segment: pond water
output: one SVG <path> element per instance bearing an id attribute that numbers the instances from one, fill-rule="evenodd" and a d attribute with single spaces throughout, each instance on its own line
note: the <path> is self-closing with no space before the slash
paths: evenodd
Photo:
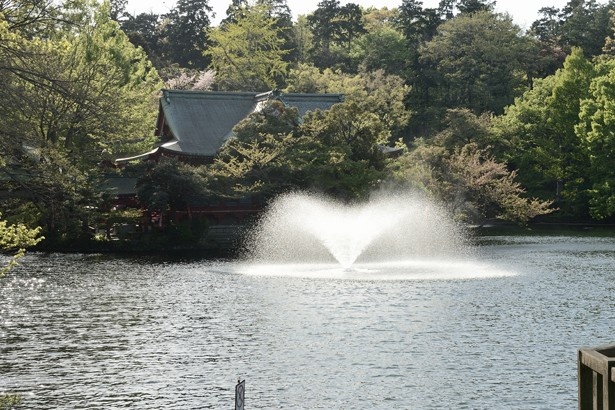
<path id="1" fill-rule="evenodd" d="M 482 268 L 502 273 L 494 275 L 424 275 L 396 273 L 392 276 L 348 272 L 314 275 L 253 273 L 240 262 L 91 255 L 30 254 L 19 268 L 0 281 L 0 392 L 21 393 L 25 409 L 112 409 L 116 408 L 173 409 L 232 408 L 237 378 L 246 379 L 246 408 L 289 409 L 393 409 L 568 409 L 577 407 L 576 349 L 615 342 L 615 238 L 607 236 L 529 236 L 491 236 L 482 239 L 476 256 Z"/>

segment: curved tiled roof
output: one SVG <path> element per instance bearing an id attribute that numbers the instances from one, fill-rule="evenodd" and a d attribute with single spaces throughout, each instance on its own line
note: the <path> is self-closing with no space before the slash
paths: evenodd
<path id="1" fill-rule="evenodd" d="M 162 90 L 157 123 L 156 134 L 163 142 L 152 151 L 132 157 L 116 159 L 115 163 L 120 164 L 165 153 L 178 154 L 184 156 L 208 158 L 215 156 L 219 149 L 230 136 L 235 125 L 262 107 L 262 103 L 270 99 L 278 99 L 288 106 L 297 108 L 301 118 L 309 111 L 328 109 L 335 104 L 343 101 L 343 94 L 287 93 L 272 91 L 266 93 L 244 92 L 223 92 L 172 90 Z"/>
<path id="2" fill-rule="evenodd" d="M 163 90 L 163 95 L 160 100 L 159 127 L 156 134 L 161 136 L 164 131 L 160 126 L 164 122 L 170 131 L 172 139 L 161 146 L 164 150 L 190 155 L 214 156 L 227 138 L 232 134 L 233 127 L 242 120 L 261 108 L 259 103 L 275 97 L 289 106 L 296 107 L 302 117 L 306 112 L 318 109 L 327 109 L 343 100 L 343 96 L 339 94 L 301 94 L 297 93 L 281 94 L 273 92 L 259 94 L 246 92 L 203 92 L 172 90 Z"/>

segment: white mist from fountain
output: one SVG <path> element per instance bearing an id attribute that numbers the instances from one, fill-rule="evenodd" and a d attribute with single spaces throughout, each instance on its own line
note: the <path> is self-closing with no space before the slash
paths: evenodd
<path id="1" fill-rule="evenodd" d="M 267 275 L 283 275 L 357 278 L 422 279 L 450 277 L 451 272 L 457 277 L 461 271 L 465 276 L 474 276 L 478 265 L 467 262 L 472 252 L 462 227 L 454 222 L 441 207 L 415 194 L 376 194 L 367 202 L 349 205 L 313 194 L 294 193 L 281 196 L 275 200 L 250 235 L 247 244 L 248 258 L 247 273 Z"/>

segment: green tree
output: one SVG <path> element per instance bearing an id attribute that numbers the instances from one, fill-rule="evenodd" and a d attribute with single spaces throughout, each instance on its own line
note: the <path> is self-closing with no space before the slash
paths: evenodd
<path id="1" fill-rule="evenodd" d="M 461 149 L 469 144 L 475 144 L 478 149 L 500 154 L 500 156 L 510 148 L 507 140 L 501 139 L 493 129 L 493 116 L 487 113 L 478 116 L 467 109 L 449 109 L 446 114 L 443 121 L 443 129 L 432 137 L 429 142 L 435 145 L 443 147 L 450 152 L 456 149 Z"/>
<path id="2" fill-rule="evenodd" d="M 325 193 L 331 196 L 346 200 L 360 198 L 364 198 L 377 187 L 384 177 L 385 158 L 378 146 L 388 140 L 390 134 L 386 126 L 376 114 L 367 112 L 358 104 L 351 102 L 340 103 L 325 111 L 314 111 L 306 116 L 298 131 L 301 141 L 293 156 L 302 165 L 305 188 Z"/>
<path id="3" fill-rule="evenodd" d="M 337 28 L 335 24 L 339 11 L 340 5 L 339 0 L 322 0 L 318 5 L 316 10 L 306 18 L 312 31 L 314 47 L 321 55 L 326 56 L 330 54 L 331 45 L 334 41 Z"/>
<path id="4" fill-rule="evenodd" d="M 126 7 L 129 0 L 109 0 L 110 6 L 110 18 L 115 21 L 119 22 L 126 17 L 127 13 L 126 12 Z"/>
<path id="5" fill-rule="evenodd" d="M 426 41 L 430 40 L 436 33 L 437 28 L 442 22 L 440 17 L 440 13 L 437 9 L 429 8 L 423 8 L 423 2 L 419 0 L 403 0 L 399 8 L 396 24 L 403 33 L 408 41 L 410 47 L 416 51 L 419 45 Z"/>
<path id="6" fill-rule="evenodd" d="M 587 216 L 587 199 L 585 195 L 588 182 L 587 173 L 588 156 L 583 141 L 575 132 L 575 127 L 578 123 L 581 102 L 589 97 L 589 85 L 594 75 L 593 67 L 579 49 L 575 49 L 566 60 L 563 68 L 554 75 L 541 80 L 536 80 L 533 89 L 528 91 L 511 106 L 507 110 L 504 116 L 498 119 L 495 124 L 504 139 L 512 141 L 508 157 L 512 165 L 519 170 L 520 181 L 531 193 L 544 199 L 555 200 L 563 215 L 581 217 Z"/>
<path id="7" fill-rule="evenodd" d="M 563 9 L 551 7 L 540 9 L 540 18 L 533 23 L 530 32 L 539 42 L 544 55 L 551 58 L 552 62 L 546 67 L 551 69 L 545 74 L 553 74 L 557 68 L 561 67 L 564 59 L 574 47 L 580 47 L 589 58 L 600 55 L 605 44 L 605 40 L 611 33 L 610 15 L 615 5 L 612 1 L 602 4 L 595 0 L 584 1 L 570 0 Z"/>
<path id="8" fill-rule="evenodd" d="M 296 63 L 301 64 L 307 64 L 313 51 L 314 46 L 313 43 L 313 35 L 310 29 L 308 21 L 306 16 L 300 15 L 297 20 L 292 29 L 294 40 L 296 47 L 294 51 L 295 59 Z"/>
<path id="9" fill-rule="evenodd" d="M 120 21 L 120 25 L 122 29 L 128 37 L 131 43 L 142 48 L 145 52 L 152 63 L 159 69 L 170 64 L 170 61 L 165 60 L 164 52 L 161 42 L 162 41 L 160 32 L 161 28 L 160 15 L 152 13 L 142 13 L 135 16 L 129 15 Z"/>
<path id="10" fill-rule="evenodd" d="M 373 113 L 384 123 L 389 133 L 390 138 L 389 143 L 404 136 L 404 132 L 410 117 L 410 112 L 405 108 L 404 100 L 409 90 L 402 78 L 394 75 L 387 75 L 383 70 L 369 71 L 361 71 L 355 75 L 347 74 L 329 69 L 321 71 L 315 67 L 307 65 L 300 65 L 297 69 L 291 70 L 289 74 L 287 92 L 321 93 L 341 93 L 345 95 L 346 101 L 355 104 L 366 113 Z M 381 141 L 384 145 L 387 141 Z"/>
<path id="11" fill-rule="evenodd" d="M 9 30 L 5 21 L 0 21 L 0 36 L 5 44 L 15 45 L 14 49 L 6 47 L 0 50 L 2 81 L 0 108 L 0 142 L 6 157 L 6 164 L 1 167 L 4 187 L 16 190 L 23 205 L 30 204 L 37 208 L 47 238 L 75 237 L 84 233 L 92 210 L 98 205 L 95 187 L 100 176 L 100 163 L 110 159 L 113 153 L 143 149 L 145 143 L 132 143 L 137 138 L 144 140 L 152 126 L 155 116 L 154 93 L 160 86 L 159 78 L 143 52 L 131 45 L 116 23 L 109 19 L 108 5 L 101 7 L 87 3 L 79 8 L 61 9 L 60 21 L 73 21 L 70 25 L 60 24 L 48 38 L 28 38 Z M 15 211 L 18 207 L 5 208 L 5 215 Z"/>
<path id="12" fill-rule="evenodd" d="M 26 249 L 35 245 L 44 239 L 40 234 L 41 232 L 40 228 L 29 229 L 26 225 L 20 223 L 14 224 L 10 224 L 5 220 L 0 220 L 0 250 L 3 252 L 12 252 L 13 255 L 9 261 L 0 268 L 0 278 L 16 265 L 18 260 L 25 255 Z"/>
<path id="13" fill-rule="evenodd" d="M 178 0 L 176 6 L 163 16 L 163 23 L 161 29 L 161 35 L 163 44 L 164 54 L 167 60 L 182 67 L 197 69 L 206 69 L 210 61 L 204 51 L 208 48 L 209 44 L 207 33 L 211 25 L 210 15 L 213 9 L 209 4 L 209 0 Z"/>
<path id="14" fill-rule="evenodd" d="M 5 0 L 0 2 L 0 11 L 6 24 L 6 29 L 11 32 L 16 33 L 30 39 L 39 36 L 45 36 L 57 25 L 59 20 L 58 11 L 58 5 L 51 1 L 29 0 L 22 0 L 18 1 L 10 0 Z"/>
<path id="15" fill-rule="evenodd" d="M 424 107 L 445 108 L 467 108 L 478 114 L 485 112 L 502 113 L 504 107 L 512 103 L 515 96 L 519 95 L 527 86 L 527 67 L 533 45 L 521 36 L 519 27 L 513 24 L 509 17 L 487 12 L 478 12 L 470 14 L 462 14 L 438 27 L 438 34 L 420 49 L 420 60 L 429 74 L 431 87 L 426 95 L 412 103 L 421 105 L 415 108 L 422 111 Z M 436 118 L 441 118 L 443 111 Z"/>
<path id="16" fill-rule="evenodd" d="M 261 109 L 236 125 L 233 131 L 234 135 L 223 145 L 213 164 L 209 168 L 209 189 L 223 197 L 243 197 L 253 195 L 266 199 L 296 187 L 299 182 L 300 167 L 292 157 L 292 153 L 301 141 L 294 134 L 300 121 L 297 108 L 285 106 L 280 100 L 270 100 Z"/>
<path id="17" fill-rule="evenodd" d="M 429 144 L 419 138 L 408 152 L 395 161 L 390 163 L 389 168 L 393 181 L 399 186 L 419 190 L 444 204 L 456 218 L 469 222 L 483 224 L 485 220 L 494 218 L 524 224 L 537 216 L 551 213 L 550 202 L 526 197 L 525 191 L 519 183 L 515 181 L 517 173 L 508 171 L 506 164 L 498 161 L 485 149 L 481 149 L 474 143 L 469 143 L 450 151 L 441 146 Z"/>
<path id="18" fill-rule="evenodd" d="M 207 196 L 203 187 L 206 185 L 204 177 L 200 174 L 198 168 L 182 162 L 174 158 L 162 158 L 159 162 L 146 164 L 146 168 L 138 181 L 136 186 L 138 199 L 148 210 L 160 212 L 175 211 L 190 211 L 191 207 Z"/>
<path id="19" fill-rule="evenodd" d="M 286 74 L 288 65 L 283 59 L 287 51 L 283 49 L 284 39 L 280 36 L 281 30 L 276 24 L 276 20 L 271 17 L 269 8 L 258 4 L 246 10 L 245 15 L 238 18 L 237 22 L 228 24 L 212 30 L 209 35 L 213 45 L 205 52 L 212 60 L 211 66 L 215 70 L 218 85 L 221 89 L 228 90 L 263 91 L 277 88 L 282 84 Z"/>
<path id="20" fill-rule="evenodd" d="M 461 14 L 470 14 L 482 12 L 489 12 L 493 11 L 496 1 L 474 0 L 458 0 L 456 7 Z"/>
<path id="21" fill-rule="evenodd" d="M 405 70 L 407 62 L 410 57 L 405 39 L 401 33 L 389 25 L 385 25 L 374 29 L 357 39 L 353 46 L 351 53 L 351 58 L 356 61 L 356 65 L 368 71 L 384 70 L 387 74 L 398 75 Z"/>
<path id="22" fill-rule="evenodd" d="M 326 193 L 340 198 L 349 199 L 366 196 L 384 177 L 384 157 L 377 144 L 388 138 L 388 131 L 382 121 L 374 114 L 363 111 L 357 104 L 349 103 L 338 104 L 326 111 L 318 110 L 307 114 L 300 123 L 296 109 L 287 107 L 277 101 L 273 101 L 262 111 L 254 114 L 235 128 L 235 136 L 225 144 L 210 171 L 210 187 L 232 196 L 257 195 L 264 199 L 295 189 L 311 190 Z"/>
<path id="23" fill-rule="evenodd" d="M 589 85 L 589 96 L 581 101 L 580 112 L 580 122 L 576 127 L 576 134 L 582 139 L 583 145 L 587 147 L 589 159 L 589 179 L 592 183 L 589 187 L 589 209 L 592 217 L 599 220 L 615 216 L 615 172 L 613 168 L 613 160 L 615 154 L 615 60 L 611 59 L 597 65 L 596 74 Z"/>
<path id="24" fill-rule="evenodd" d="M 570 0 L 565 7 L 561 10 L 560 17 L 561 23 L 559 31 L 560 39 L 562 46 L 569 50 L 573 47 L 580 47 L 589 58 L 601 54 L 606 38 L 611 34 L 610 15 L 615 6 L 613 1 L 602 5 L 595 0 L 587 0 L 583 1 L 575 0 Z"/>
<path id="25" fill-rule="evenodd" d="M 318 5 L 317 9 L 306 17 L 312 32 L 314 46 L 312 50 L 313 54 L 312 59 L 314 64 L 319 67 L 326 67 L 339 66 L 343 67 L 348 71 L 353 71 L 349 57 L 349 52 L 355 39 L 365 32 L 362 9 L 356 4 L 351 3 L 341 6 L 338 0 L 323 0 Z"/>

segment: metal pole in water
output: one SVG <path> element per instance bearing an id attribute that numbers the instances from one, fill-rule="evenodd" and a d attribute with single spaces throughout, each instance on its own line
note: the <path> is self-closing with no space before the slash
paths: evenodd
<path id="1" fill-rule="evenodd" d="M 245 380 L 241 381 L 242 380 L 238 380 L 238 382 L 235 388 L 235 410 L 244 410 L 245 388 Z"/>

